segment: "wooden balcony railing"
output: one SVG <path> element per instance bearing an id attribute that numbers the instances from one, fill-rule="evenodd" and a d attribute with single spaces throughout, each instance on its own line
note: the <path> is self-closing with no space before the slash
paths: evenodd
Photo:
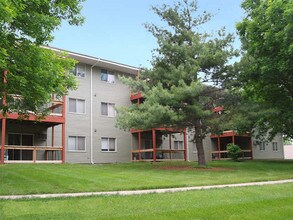
<path id="1" fill-rule="evenodd" d="M 5 145 L 4 149 L 5 153 L 4 158 L 5 158 L 4 163 L 62 163 L 62 152 L 63 148 L 60 146 L 29 146 L 9 145 Z M 9 150 L 18 151 L 18 153 L 26 151 L 26 153 L 30 154 L 25 158 L 21 158 L 17 159 L 13 158 L 9 158 L 9 154 L 13 154 L 14 152 L 10 153 L 8 152 Z M 41 155 L 36 154 L 42 151 Z"/>

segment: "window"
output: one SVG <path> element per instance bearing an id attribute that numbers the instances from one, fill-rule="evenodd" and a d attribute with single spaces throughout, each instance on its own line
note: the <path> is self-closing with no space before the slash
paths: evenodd
<path id="1" fill-rule="evenodd" d="M 183 145 L 183 141 L 174 141 L 174 149 L 176 150 L 180 150 L 184 149 Z"/>
<path id="2" fill-rule="evenodd" d="M 101 80 L 109 83 L 115 83 L 115 77 L 114 72 L 103 69 L 101 71 Z"/>
<path id="3" fill-rule="evenodd" d="M 62 114 L 62 107 L 64 106 L 58 106 L 58 107 L 53 109 L 52 112 L 52 113 L 57 114 Z"/>
<path id="4" fill-rule="evenodd" d="M 101 151 L 108 152 L 115 152 L 116 150 L 116 139 L 114 138 L 108 138 L 102 137 L 101 140 Z"/>
<path id="5" fill-rule="evenodd" d="M 72 113 L 77 113 L 84 114 L 85 112 L 85 100 L 79 99 L 69 98 L 69 112 Z"/>
<path id="6" fill-rule="evenodd" d="M 114 117 L 116 116 L 115 105 L 116 104 L 110 103 L 106 103 L 102 102 L 101 105 L 101 115 L 107 116 L 110 117 Z"/>
<path id="7" fill-rule="evenodd" d="M 85 78 L 86 67 L 85 64 L 80 64 L 80 63 L 76 65 L 74 70 L 72 72 L 76 77 Z"/>
<path id="8" fill-rule="evenodd" d="M 273 150 L 274 151 L 278 151 L 278 143 L 276 142 L 272 142 Z"/>
<path id="9" fill-rule="evenodd" d="M 68 151 L 85 151 L 85 137 L 83 136 L 69 136 L 68 139 Z"/>
<path id="10" fill-rule="evenodd" d="M 265 151 L 265 149 L 266 143 L 264 142 L 260 142 L 260 149 L 261 151 Z"/>
<path id="11" fill-rule="evenodd" d="M 33 146 L 34 144 L 34 135 L 32 134 L 23 134 L 9 133 L 8 136 L 8 145 L 14 145 L 29 146 Z"/>

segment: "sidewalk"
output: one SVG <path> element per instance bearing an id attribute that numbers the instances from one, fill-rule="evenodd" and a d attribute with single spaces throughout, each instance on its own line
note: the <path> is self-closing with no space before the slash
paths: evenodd
<path id="1" fill-rule="evenodd" d="M 271 181 L 257 182 L 242 183 L 234 184 L 217 185 L 203 186 L 184 187 L 176 188 L 168 188 L 158 189 L 138 190 L 120 191 L 98 192 L 71 193 L 51 194 L 45 194 L 23 195 L 14 195 L 0 196 L 0 200 L 9 200 L 26 199 L 49 198 L 55 198 L 78 197 L 95 196 L 114 195 L 136 195 L 154 193 L 170 193 L 186 191 L 197 190 L 215 189 L 220 188 L 244 187 L 247 186 L 254 186 L 271 185 L 276 184 L 293 183 L 293 179 L 290 179 L 286 180 Z"/>

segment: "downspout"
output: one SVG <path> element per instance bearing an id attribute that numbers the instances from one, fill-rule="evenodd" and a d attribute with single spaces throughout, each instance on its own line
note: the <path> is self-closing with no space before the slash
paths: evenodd
<path id="1" fill-rule="evenodd" d="M 90 81 L 90 163 L 93 164 L 94 164 L 93 157 L 93 67 L 97 65 L 100 61 L 100 59 L 98 59 L 98 61 L 92 65 L 90 70 L 91 74 Z"/>

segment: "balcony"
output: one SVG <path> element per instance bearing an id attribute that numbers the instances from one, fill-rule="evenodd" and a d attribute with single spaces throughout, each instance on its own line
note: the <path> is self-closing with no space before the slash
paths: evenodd
<path id="1" fill-rule="evenodd" d="M 24 117 L 23 118 L 17 113 L 13 112 L 13 110 L 12 110 L 8 113 L 6 115 L 0 114 L 0 121 L 4 118 L 13 120 L 20 119 L 28 121 L 37 121 L 45 123 L 62 124 L 65 122 L 65 116 L 63 110 L 65 98 L 59 99 L 55 97 L 57 96 L 52 95 L 52 99 L 50 103 L 46 104 L 43 108 L 49 111 L 49 114 L 43 118 L 40 119 L 32 112 Z M 16 101 L 22 98 L 18 95 L 14 95 L 13 97 L 15 101 Z M 4 101 L 0 100 L 0 104 Z"/>
<path id="2" fill-rule="evenodd" d="M 62 163 L 62 146 L 27 146 L 9 145 L 5 145 L 4 148 L 4 163 Z"/>

